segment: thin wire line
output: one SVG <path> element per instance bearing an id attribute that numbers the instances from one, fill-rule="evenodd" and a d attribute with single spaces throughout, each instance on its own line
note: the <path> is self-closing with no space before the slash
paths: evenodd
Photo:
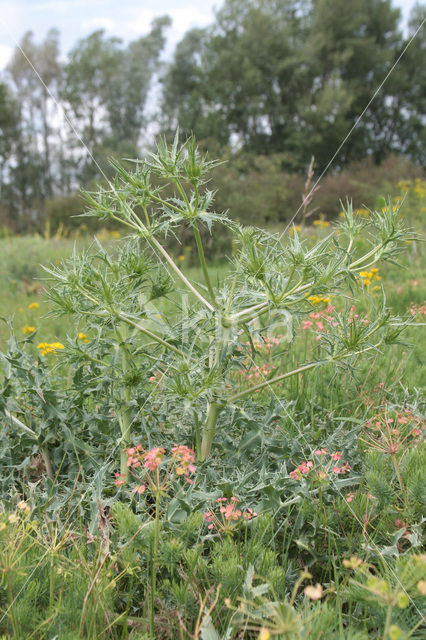
<path id="1" fill-rule="evenodd" d="M 308 194 L 307 197 L 311 196 L 314 192 L 319 183 L 335 159 L 338 154 L 349 138 L 354 130 L 357 126 L 383 86 L 400 61 L 406 51 L 411 44 L 426 21 L 426 19 L 424 19 L 403 50 L 384 78 L 363 110 L 331 158 L 323 171 Z M 278 237 L 278 241 L 280 240 L 294 220 L 304 205 L 303 201 L 296 212 L 292 217 L 282 232 Z"/>
<path id="2" fill-rule="evenodd" d="M 60 109 L 64 118 L 79 141 L 86 150 L 89 156 L 103 177 L 108 182 L 107 176 L 78 132 L 67 114 L 64 107 L 55 96 L 46 84 L 38 71 L 19 43 L 15 39 L 14 41 L 16 46 L 20 51 L 39 80 L 44 88 L 52 99 L 57 107 Z"/>

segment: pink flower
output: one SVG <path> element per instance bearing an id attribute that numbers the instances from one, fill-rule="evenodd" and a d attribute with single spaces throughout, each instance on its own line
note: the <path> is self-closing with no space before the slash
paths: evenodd
<path id="1" fill-rule="evenodd" d="M 331 455 L 332 460 L 337 461 L 342 457 L 342 455 L 340 451 L 337 452 L 332 454 Z"/>
<path id="2" fill-rule="evenodd" d="M 303 330 L 305 330 L 310 329 L 313 325 L 312 321 L 308 320 L 302 322 L 302 326 Z"/>
<path id="3" fill-rule="evenodd" d="M 299 469 L 295 469 L 289 474 L 291 478 L 298 480 L 301 475 Z"/>
<path id="4" fill-rule="evenodd" d="M 327 453 L 327 448 L 321 448 L 323 449 L 319 449 L 314 452 L 317 455 L 326 455 Z"/>
<path id="5" fill-rule="evenodd" d="M 119 487 L 125 484 L 126 482 L 126 478 L 125 474 L 121 474 L 117 472 L 117 473 L 114 474 L 116 479 L 115 480 L 115 486 L 118 487 Z"/>
<path id="6" fill-rule="evenodd" d="M 143 485 L 136 486 L 132 491 L 132 493 L 138 493 L 139 495 L 143 494 L 146 488 L 146 485 L 142 484 Z"/>
<path id="7" fill-rule="evenodd" d="M 332 466 L 332 471 L 337 474 L 340 474 L 341 470 L 339 467 L 335 466 L 333 468 Z"/>
<path id="8" fill-rule="evenodd" d="M 346 496 L 346 500 L 348 503 L 352 502 L 352 501 L 355 496 L 355 494 L 353 493 L 348 493 Z"/>
<path id="9" fill-rule="evenodd" d="M 176 471 L 177 475 L 183 475 L 187 476 L 191 473 L 193 473 L 196 471 L 196 467 L 193 463 L 195 462 L 195 454 L 193 450 L 184 445 L 174 445 L 172 448 L 172 458 L 179 461 Z"/>
<path id="10" fill-rule="evenodd" d="M 318 329 L 318 331 L 323 331 L 324 329 L 324 325 L 322 321 L 318 321 L 320 322 L 316 322 L 316 325 Z"/>
<path id="11" fill-rule="evenodd" d="M 155 471 L 162 461 L 165 453 L 165 449 L 161 447 L 155 447 L 143 455 L 144 461 L 144 467 L 151 471 Z"/>
<path id="12" fill-rule="evenodd" d="M 327 473 L 322 470 L 321 469 L 318 473 L 318 477 L 321 479 L 326 479 L 327 477 Z"/>

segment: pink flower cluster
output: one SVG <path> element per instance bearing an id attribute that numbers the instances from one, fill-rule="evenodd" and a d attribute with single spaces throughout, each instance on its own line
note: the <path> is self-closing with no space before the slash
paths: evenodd
<path id="1" fill-rule="evenodd" d="M 343 314 L 343 310 L 336 312 L 336 306 L 328 305 L 326 309 L 319 311 L 311 312 L 309 315 L 310 320 L 306 320 L 302 321 L 302 329 L 305 331 L 312 329 L 321 334 L 321 332 L 328 332 L 324 320 L 330 326 L 336 327 L 339 323 L 337 319 L 337 314 Z M 369 320 L 366 318 L 360 318 L 359 314 L 356 311 L 355 305 L 352 305 L 348 317 L 348 325 L 359 319 L 363 324 L 368 324 Z M 320 340 L 322 335 L 316 335 L 316 340 Z"/>
<path id="2" fill-rule="evenodd" d="M 269 366 L 266 362 L 261 365 L 253 365 L 247 373 L 242 372 L 243 377 L 247 380 L 255 379 L 260 377 L 262 378 L 269 376 L 271 372 L 277 368 L 275 365 Z"/>
<path id="3" fill-rule="evenodd" d="M 292 471 L 288 475 L 295 480 L 299 480 L 311 471 L 315 472 L 315 477 L 321 480 L 328 479 L 330 471 L 335 474 L 346 474 L 351 468 L 350 464 L 347 462 L 342 463 L 341 466 L 333 465 L 333 462 L 338 462 L 342 457 L 340 450 L 331 454 L 327 454 L 327 448 L 321 448 L 323 449 L 318 449 L 313 453 L 319 458 L 330 455 L 330 460 L 323 465 L 319 461 L 316 465 L 312 459 L 302 463 Z"/>
<path id="4" fill-rule="evenodd" d="M 127 456 L 127 467 L 134 473 L 136 469 L 140 468 L 145 474 L 146 483 L 140 484 L 133 489 L 133 493 L 137 493 L 141 495 L 148 486 L 152 489 L 160 482 L 158 472 L 159 466 L 165 462 L 164 468 L 162 484 L 166 485 L 171 477 L 174 473 L 178 476 L 185 476 L 188 483 L 193 484 L 193 481 L 188 477 L 196 471 L 194 451 L 185 445 L 173 445 L 170 458 L 165 459 L 166 451 L 163 447 L 156 447 L 144 452 L 142 445 L 138 444 L 126 450 Z M 126 483 L 126 478 L 125 474 L 115 473 L 115 484 L 118 488 Z M 152 476 L 150 475 L 153 471 L 157 473 Z"/>
<path id="5" fill-rule="evenodd" d="M 144 467 L 150 471 L 155 471 L 161 463 L 164 457 L 165 453 L 165 449 L 161 447 L 157 447 L 150 450 L 143 455 L 144 463 Z"/>
<path id="6" fill-rule="evenodd" d="M 216 502 L 219 506 L 219 516 L 212 509 L 203 514 L 203 518 L 207 524 L 207 528 L 210 530 L 215 529 L 220 532 L 227 532 L 233 529 L 242 520 L 248 521 L 257 516 L 257 513 L 251 508 L 249 508 L 243 512 L 237 507 L 239 500 L 234 496 L 229 499 L 224 497 L 216 499 Z"/>
<path id="7" fill-rule="evenodd" d="M 188 447 L 184 445 L 173 445 L 172 450 L 172 458 L 178 462 L 175 470 L 177 475 L 182 475 L 189 476 L 190 473 L 195 473 L 197 467 L 194 465 L 195 459 L 195 455 L 193 450 Z M 191 485 L 193 481 L 188 478 L 187 477 L 187 480 Z"/>

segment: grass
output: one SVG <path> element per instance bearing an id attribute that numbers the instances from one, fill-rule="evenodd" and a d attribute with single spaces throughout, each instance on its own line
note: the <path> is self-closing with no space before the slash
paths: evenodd
<path id="1" fill-rule="evenodd" d="M 68 376 L 69 398 L 55 382 L 55 366 L 38 370 L 34 358 L 14 360 L 22 380 L 35 381 L 33 393 L 28 397 L 17 387 L 4 386 L 10 401 L 25 399 L 28 424 L 35 428 L 41 415 L 41 432 L 53 456 L 54 480 L 47 479 L 38 444 L 5 420 L 2 430 L 3 501 L 0 505 L 0 633 L 6 638 L 81 640 L 100 638 L 147 640 L 153 613 L 157 640 L 277 639 L 282 640 L 337 638 L 341 640 L 420 638 L 425 585 L 421 533 L 424 504 L 424 448 L 413 432 L 422 426 L 420 393 L 424 352 L 424 260 L 420 243 L 411 243 L 398 265 L 380 266 L 378 286 L 383 284 L 392 313 L 411 320 L 402 343 L 359 363 L 354 373 L 319 370 L 260 393 L 239 412 L 227 412 L 220 425 L 218 441 L 210 462 L 197 464 L 194 485 L 182 484 L 179 476 L 168 484 L 157 504 L 148 492 L 132 493 L 132 486 L 114 486 L 116 443 L 107 437 L 107 428 L 114 416 L 110 405 L 103 400 L 111 388 L 93 364 L 93 378 L 100 386 L 86 390 L 84 378 L 77 393 Z M 49 317 L 50 306 L 43 296 L 43 265 L 54 264 L 91 243 L 89 239 L 37 238 L 0 239 L 0 267 L 3 285 L 2 316 L 11 318 L 17 336 L 23 339 L 22 327 L 35 327 L 34 345 L 74 337 L 86 328 L 74 325 L 68 318 Z M 134 390 L 132 436 L 147 447 L 170 446 L 177 441 L 194 446 L 188 415 L 180 406 L 163 413 L 160 396 L 140 397 Z M 291 350 L 286 340 L 263 353 L 240 378 L 240 389 L 253 385 L 255 366 L 291 368 L 319 353 L 315 333 L 299 327 Z M 237 516 L 230 531 L 209 530 L 202 512 L 219 511 L 218 497 L 239 496 L 241 513 L 252 508 L 258 515 L 247 521 Z M 382 304 L 382 292 L 372 284 L 365 299 L 357 288 L 332 304 L 354 304 L 360 314 Z M 406 428 L 412 430 L 395 453 L 382 452 L 377 444 L 389 419 L 395 434 Z M 408 220 L 420 231 L 422 203 L 410 195 L 406 202 Z M 300 232 L 308 243 L 327 233 L 327 229 L 307 227 Z M 202 273 L 185 259 L 179 264 L 188 277 L 201 282 Z M 351 469 L 332 476 L 332 451 L 338 466 L 347 461 Z M 374 418 L 377 429 L 366 445 L 366 420 Z M 290 474 L 311 460 L 314 469 L 295 478 Z M 7 325 L 0 324 L 0 351 L 4 350 L 8 336 Z M 104 232 L 103 239 L 112 252 L 116 241 Z M 220 282 L 226 270 L 218 263 L 214 277 Z M 177 292 L 170 295 L 170 310 L 174 310 Z M 326 467 L 331 480 L 322 481 L 321 473 Z M 313 310 L 325 309 L 320 302 Z"/>

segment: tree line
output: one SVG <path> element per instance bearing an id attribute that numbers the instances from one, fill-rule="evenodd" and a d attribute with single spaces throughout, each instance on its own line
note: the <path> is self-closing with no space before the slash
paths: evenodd
<path id="1" fill-rule="evenodd" d="M 31 31 L 25 34 L 0 79 L 0 220 L 19 230 L 42 219 L 43 211 L 74 197 L 75 192 L 108 174 L 108 158 L 137 157 L 150 141 L 150 132 L 154 129 L 170 137 L 179 125 L 183 135 L 194 133 L 202 146 L 230 159 L 234 173 L 241 174 L 255 167 L 279 167 L 280 171 L 302 175 L 314 155 L 316 172 L 323 171 L 351 128 L 350 143 L 343 145 L 332 162 L 335 170 L 366 158 L 378 165 L 392 154 L 403 154 L 416 164 L 425 165 L 426 64 L 424 29 L 412 39 L 426 17 L 426 5 L 417 5 L 411 12 L 406 33 L 401 28 L 401 12 L 388 0 L 225 0 L 209 27 L 189 30 L 179 42 L 172 59 L 165 63 L 161 58 L 171 21 L 166 15 L 152 21 L 149 33 L 127 44 L 99 30 L 79 40 L 62 61 L 60 54 L 60 33 L 51 28 L 43 42 L 37 44 Z M 377 94 L 362 119 L 357 120 L 377 90 Z"/>

